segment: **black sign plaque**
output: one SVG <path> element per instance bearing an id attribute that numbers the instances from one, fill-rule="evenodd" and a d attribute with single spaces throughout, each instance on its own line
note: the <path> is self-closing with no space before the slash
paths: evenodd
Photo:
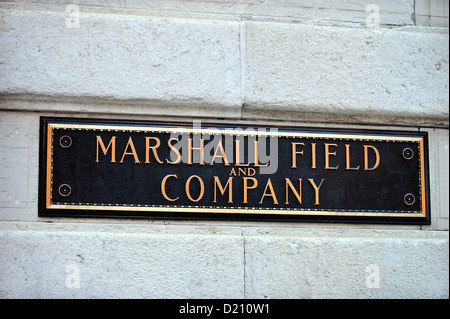
<path id="1" fill-rule="evenodd" d="M 155 218 L 178 219 L 207 219 L 381 223 L 430 224 L 427 133 L 414 131 L 342 130 L 326 128 L 271 127 L 193 122 L 166 122 L 56 118 L 42 117 L 41 122 L 39 216 Z"/>

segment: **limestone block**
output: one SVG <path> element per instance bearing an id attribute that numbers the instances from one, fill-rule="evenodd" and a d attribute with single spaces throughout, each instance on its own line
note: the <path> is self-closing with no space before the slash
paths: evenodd
<path id="1" fill-rule="evenodd" d="M 243 111 L 249 115 L 267 112 L 277 112 L 329 114 L 331 116 L 338 114 L 350 116 L 418 118 L 439 119 L 448 121 L 449 95 L 448 77 L 449 43 L 448 30 L 431 30 L 423 28 L 407 28 L 392 30 L 376 28 L 370 29 L 321 26 L 297 24 L 245 22 L 245 105 Z"/>
<path id="2" fill-rule="evenodd" d="M 17 10 L 13 8 L 2 9 L 0 15 L 0 95 L 25 95 L 57 100 L 61 97 L 78 102 L 126 101 L 130 104 L 184 107 L 196 105 L 222 110 L 236 110 L 241 106 L 240 94 L 239 25 L 229 21 L 162 18 L 131 14 L 109 14 L 93 12 L 83 13 L 80 17 L 78 27 L 66 22 L 66 13 L 63 7 L 58 10 Z M 170 116 L 170 109 L 166 109 L 165 114 Z"/>
<path id="3" fill-rule="evenodd" d="M 436 231 L 368 230 L 308 229 L 282 229 L 275 230 L 266 228 L 244 230 L 246 266 L 246 298 L 356 298 L 449 298 L 449 279 L 448 232 Z"/>
<path id="4" fill-rule="evenodd" d="M 449 1 L 445 0 L 416 0 L 414 4 L 415 4 L 415 20 L 417 25 L 433 26 L 438 27 L 449 27 Z"/>
<path id="5" fill-rule="evenodd" d="M 55 223 L 14 223 L 2 222 L 0 226 L 0 298 L 241 298 L 243 294 L 243 245 L 239 230 L 231 228 L 222 230 L 211 227 L 162 226 L 148 225 L 115 225 Z"/>
<path id="6" fill-rule="evenodd" d="M 107 7 L 158 11 L 158 14 L 186 14 L 198 16 L 204 16 L 208 14 L 237 15 L 244 16 L 251 19 L 260 17 L 265 18 L 270 17 L 279 18 L 300 19 L 318 21 L 364 23 L 372 11 L 373 1 L 367 0 L 354 2 L 338 0 L 309 0 L 305 1 L 291 0 L 270 0 L 266 1 L 256 0 L 220 0 L 216 1 L 198 0 L 185 1 L 181 0 L 129 0 L 125 1 L 119 0 L 104 1 L 94 0 L 34 0 L 33 3 L 59 5 L 63 6 L 73 4 L 83 7 L 93 7 L 98 10 Z M 377 0 L 376 5 L 380 14 L 379 21 L 381 25 L 412 25 L 411 17 L 414 9 L 414 0 L 393 1 L 385 0 Z"/>
<path id="7" fill-rule="evenodd" d="M 429 135 L 429 155 L 430 185 L 431 218 L 432 222 L 429 228 L 443 230 L 449 230 L 449 146 L 449 133 L 448 129 L 420 129 L 427 131 Z"/>
<path id="8" fill-rule="evenodd" d="M 448 298 L 449 290 L 448 232 L 411 229 L 359 229 L 355 227 L 310 227 L 250 226 L 175 224 L 160 225 L 148 222 L 133 223 L 129 222 L 66 222 L 56 221 L 52 223 L 26 222 L 0 222 L 0 241 L 1 245 L 0 264 L 0 297 L 5 298 L 299 298 Z"/>
<path id="9" fill-rule="evenodd" d="M 0 111 L 0 220 L 37 220 L 37 214 L 38 181 L 39 163 L 39 116 L 28 113 L 12 112 L 8 112 Z"/>

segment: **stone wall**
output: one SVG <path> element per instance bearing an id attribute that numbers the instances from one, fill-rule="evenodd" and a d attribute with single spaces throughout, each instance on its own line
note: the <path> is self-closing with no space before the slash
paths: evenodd
<path id="1" fill-rule="evenodd" d="M 419 1 L 406 0 L 369 2 L 323 1 L 231 1 L 152 1 L 41 0 L 0 2 L 0 298 L 449 298 L 448 204 L 449 178 L 449 84 L 448 18 L 434 24 L 417 18 Z M 40 116 L 123 119 L 206 121 L 254 124 L 429 131 L 431 226 L 222 221 L 44 218 L 37 216 Z"/>

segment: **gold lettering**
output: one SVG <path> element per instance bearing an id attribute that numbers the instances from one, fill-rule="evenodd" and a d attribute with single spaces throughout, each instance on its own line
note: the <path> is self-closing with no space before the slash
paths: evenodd
<path id="1" fill-rule="evenodd" d="M 296 149 L 297 145 L 305 146 L 304 145 L 304 143 L 296 143 L 292 142 L 291 144 L 292 154 L 292 164 L 291 168 L 297 168 L 297 154 L 303 155 L 303 150 L 301 151 L 297 151 Z"/>
<path id="2" fill-rule="evenodd" d="M 329 155 L 336 156 L 336 152 L 331 152 L 329 151 L 329 147 L 332 146 L 337 147 L 337 144 L 331 144 L 325 143 L 325 169 L 338 169 L 339 165 L 335 167 L 330 167 L 329 164 Z"/>
<path id="3" fill-rule="evenodd" d="M 241 172 L 244 177 L 246 174 L 246 168 L 238 168 L 238 176 L 241 176 Z"/>
<path id="4" fill-rule="evenodd" d="M 177 155 L 177 157 L 176 161 L 172 162 L 167 159 L 166 160 L 167 163 L 170 164 L 177 164 L 181 162 L 181 155 L 179 151 L 173 146 L 171 142 L 174 141 L 179 142 L 179 140 L 174 138 L 170 138 L 168 142 L 168 145 L 173 152 Z"/>
<path id="5" fill-rule="evenodd" d="M 233 168 L 230 175 L 239 176 L 254 176 L 256 174 L 256 170 L 253 168 L 240 168 L 239 166 L 237 173 Z"/>
<path id="6" fill-rule="evenodd" d="M 233 177 L 229 177 L 229 178 L 224 188 L 222 186 L 218 177 L 216 176 L 214 176 L 214 203 L 216 203 L 216 189 L 218 185 L 219 190 L 222 195 L 223 196 L 225 192 L 229 185 L 228 203 L 233 203 L 232 198 L 232 183 Z"/>
<path id="7" fill-rule="evenodd" d="M 379 152 L 374 146 L 368 145 L 364 145 L 364 170 L 374 170 L 379 166 L 380 160 L 380 156 Z M 375 163 L 373 167 L 369 168 L 368 157 L 368 149 L 370 148 L 375 152 L 375 156 L 376 158 Z"/>
<path id="8" fill-rule="evenodd" d="M 146 137 L 146 158 L 145 163 L 150 163 L 149 158 L 149 150 L 152 149 L 153 154 L 156 160 L 159 164 L 163 164 L 164 163 L 160 160 L 156 150 L 160 145 L 160 141 L 158 138 L 154 137 Z M 150 146 L 150 139 L 154 140 L 156 141 L 156 145 L 152 146 Z"/>
<path id="9" fill-rule="evenodd" d="M 272 187 L 271 179 L 269 178 L 266 185 L 263 195 L 259 204 L 262 204 L 264 199 L 264 197 L 268 196 L 272 197 L 273 203 L 277 205 L 278 204 L 279 204 L 276 197 L 273 186 Z M 267 194 L 266 192 L 269 187 L 270 193 L 271 194 Z"/>
<path id="10" fill-rule="evenodd" d="M 255 151 L 254 160 L 255 164 L 253 165 L 256 167 L 266 167 L 270 164 L 268 163 L 264 165 L 259 165 L 259 143 L 258 141 L 254 141 L 254 147 Z"/>
<path id="11" fill-rule="evenodd" d="M 214 163 L 215 158 L 218 157 L 223 158 L 224 164 L 224 166 L 228 166 L 230 165 L 226 156 L 225 152 L 223 148 L 222 141 L 219 141 L 219 142 L 215 151 L 215 153 L 211 161 L 211 164 L 209 165 L 213 165 Z M 220 156 L 217 155 L 219 148 L 220 146 L 221 154 Z"/>
<path id="12" fill-rule="evenodd" d="M 311 168 L 314 169 L 316 169 L 316 143 L 311 143 L 312 151 L 312 164 Z"/>
<path id="13" fill-rule="evenodd" d="M 123 163 L 123 160 L 126 155 L 133 155 L 135 162 L 136 163 L 140 163 L 140 162 L 135 149 L 131 136 L 130 136 L 127 144 L 124 150 L 123 155 L 121 159 L 120 163 Z M 128 148 L 129 147 L 131 148 L 131 152 L 127 152 Z"/>
<path id="14" fill-rule="evenodd" d="M 200 165 L 204 165 L 204 140 L 202 139 L 200 139 L 200 147 L 196 148 L 192 146 L 193 141 L 191 140 L 193 139 L 188 139 L 188 165 L 192 165 L 192 159 L 193 151 L 196 150 L 200 152 Z"/>
<path id="15" fill-rule="evenodd" d="M 322 179 L 319 185 L 320 186 L 317 186 L 313 179 L 308 179 L 311 184 L 313 187 L 315 191 L 315 205 L 320 205 L 319 198 L 319 190 L 321 186 L 323 183 L 324 179 Z"/>
<path id="16" fill-rule="evenodd" d="M 169 175 L 165 176 L 161 183 L 161 192 L 164 198 L 169 201 L 174 201 L 178 200 L 179 197 L 178 197 L 174 199 L 169 198 L 167 195 L 165 187 L 167 179 L 171 177 L 175 177 L 173 178 L 177 179 L 177 175 Z"/>
<path id="17" fill-rule="evenodd" d="M 360 166 L 356 167 L 349 167 L 351 166 L 350 161 L 350 145 L 348 144 L 344 145 L 346 146 L 346 169 L 349 170 L 359 170 Z"/>
<path id="18" fill-rule="evenodd" d="M 240 161 L 240 142 L 239 140 L 235 140 L 236 157 L 236 162 L 235 166 L 249 166 L 249 163 L 245 164 L 241 164 Z"/>
<path id="19" fill-rule="evenodd" d="M 116 136 L 113 136 L 110 141 L 107 148 L 105 146 L 101 137 L 100 136 L 96 136 L 97 145 L 96 148 L 96 162 L 99 162 L 99 145 L 103 152 L 103 156 L 104 154 L 106 156 L 109 149 L 111 146 L 111 163 L 115 163 L 116 162 L 115 157 L 115 148 Z"/>
<path id="20" fill-rule="evenodd" d="M 254 189 L 257 187 L 258 183 L 257 179 L 252 177 L 243 177 L 243 203 L 248 203 L 247 195 L 248 189 Z M 248 180 L 252 180 L 253 181 L 253 185 L 252 186 L 248 186 Z"/>
<path id="21" fill-rule="evenodd" d="M 302 179 L 299 179 L 299 192 L 297 192 L 297 191 L 291 182 L 289 178 L 285 178 L 285 182 L 286 200 L 286 204 L 289 204 L 289 199 L 288 201 L 289 193 L 289 188 L 290 188 L 296 197 L 300 205 L 301 203 L 302 205 L 302 197 L 301 199 L 302 191 Z"/>
<path id="22" fill-rule="evenodd" d="M 186 181 L 185 188 L 186 194 L 190 201 L 195 202 L 196 202 L 200 201 L 204 194 L 204 184 L 202 180 L 199 176 L 195 175 L 193 175 Z M 190 193 L 190 184 L 191 180 L 195 177 L 199 182 L 200 188 L 200 193 L 197 199 L 193 199 Z"/>

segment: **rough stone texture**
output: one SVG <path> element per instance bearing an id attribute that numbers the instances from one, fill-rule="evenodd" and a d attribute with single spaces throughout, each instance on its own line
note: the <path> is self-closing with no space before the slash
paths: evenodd
<path id="1" fill-rule="evenodd" d="M 118 225 L 62 224 L 23 223 L 19 224 L 0 223 L 0 272 L 0 298 L 239 298 L 243 296 L 243 247 L 240 231 L 232 228 L 221 229 L 178 226 L 179 227 Z"/>
<path id="2" fill-rule="evenodd" d="M 295 298 L 448 298 L 449 265 L 448 254 L 448 232 L 411 230 L 323 228 L 250 227 L 132 224 L 50 223 L 0 222 L 0 271 L 0 297 L 5 298 Z M 374 264 L 379 269 L 379 288 L 376 284 L 371 268 Z"/>
<path id="3" fill-rule="evenodd" d="M 448 29 L 420 27 L 392 27 L 411 25 L 414 0 L 378 1 L 381 27 L 370 29 L 365 25 L 368 1 L 284 1 L 280 0 L 156 1 L 39 0 L 0 2 L 0 298 L 449 298 L 448 167 Z M 158 119 L 228 118 L 227 122 L 263 124 L 272 123 L 357 128 L 354 124 L 368 123 L 377 128 L 414 130 L 429 126 L 432 221 L 431 226 L 245 222 L 221 221 L 128 220 L 37 217 L 39 154 L 39 120 L 41 116 L 101 117 L 115 119 Z M 66 4 L 80 4 L 80 28 L 66 27 Z M 379 270 L 379 287 L 374 284 L 373 269 Z M 72 280 L 79 271 L 79 287 Z"/>
<path id="4" fill-rule="evenodd" d="M 112 0 L 107 2 L 96 0 L 37 0 L 28 2 L 43 4 L 55 4 L 63 6 L 71 4 L 76 4 L 80 6 L 82 11 L 91 7 L 99 10 L 105 7 L 135 9 L 141 9 L 149 11 L 158 11 L 158 14 L 162 15 L 168 12 L 201 17 L 210 13 L 225 15 L 257 17 L 269 17 L 299 19 L 318 21 L 331 21 L 357 23 L 364 23 L 371 12 L 367 5 L 373 5 L 373 1 L 367 0 L 354 2 L 338 0 L 309 0 L 305 1 L 289 0 L 271 0 L 267 1 L 257 0 L 220 0 L 216 1 L 200 0 L 191 0 L 187 1 L 179 0 Z M 380 25 L 412 25 L 411 17 L 414 10 L 414 0 L 402 0 L 393 2 L 388 0 L 378 0 L 376 4 L 380 13 Z M 20 3 L 25 1 L 16 0 L 11 2 Z"/>
<path id="5" fill-rule="evenodd" d="M 357 123 L 423 124 L 448 126 L 448 30 L 439 28 L 409 27 L 397 29 L 360 27 L 343 24 L 294 23 L 288 19 L 251 21 L 216 13 L 204 16 L 199 13 L 185 16 L 155 16 L 159 11 L 139 11 L 133 7 L 145 7 L 139 2 L 127 2 L 124 8 L 117 9 L 89 6 L 81 8 L 79 28 L 67 28 L 65 5 L 1 4 L 0 43 L 0 95 L 3 99 L 0 105 L 4 109 L 23 109 L 25 105 L 17 105 L 16 100 L 50 101 L 49 109 L 66 112 L 75 111 L 109 113 L 243 118 L 303 119 L 316 115 L 313 120 L 320 121 L 317 115 L 332 113 L 338 122 Z M 60 102 L 73 104 L 63 109 Z M 327 5 L 315 4 L 320 8 Z"/>
<path id="6" fill-rule="evenodd" d="M 449 298 L 449 277 L 448 232 L 369 230 L 292 230 L 262 228 L 245 231 L 246 283 L 246 298 L 418 298 Z M 376 274 L 372 267 L 376 267 L 379 280 L 375 279 Z"/>
<path id="7" fill-rule="evenodd" d="M 448 118 L 449 99 L 448 94 L 448 45 L 449 41 L 448 32 L 440 33 L 429 33 L 401 30 L 361 29 L 275 23 L 245 22 L 245 56 L 246 60 L 245 81 L 245 111 L 288 111 L 294 113 L 323 113 L 372 116 Z"/>
<path id="8" fill-rule="evenodd" d="M 414 17 L 417 25 L 422 25 L 440 27 L 449 27 L 449 1 L 445 0 L 414 0 L 415 12 Z"/>
<path id="9" fill-rule="evenodd" d="M 449 180 L 448 176 L 449 168 L 449 130 L 431 129 L 420 129 L 427 131 L 429 136 L 429 152 L 430 156 L 429 165 L 431 174 L 430 175 L 431 212 L 432 224 L 435 229 L 449 230 Z"/>
<path id="10" fill-rule="evenodd" d="M 4 94 L 33 95 L 57 98 L 64 97 L 79 100 L 97 98 L 101 101 L 124 100 L 146 104 L 185 106 L 200 104 L 226 110 L 240 108 L 239 51 L 239 25 L 224 21 L 177 19 L 169 19 L 128 14 L 111 14 L 85 13 L 80 20 L 80 28 L 66 28 L 66 13 L 62 11 L 16 10 L 1 11 L 0 50 L 0 92 Z"/>
<path id="11" fill-rule="evenodd" d="M 38 174 L 39 170 L 39 146 L 38 117 L 15 112 L 0 112 L 0 211 L 1 219 L 14 219 L 25 220 L 36 219 L 37 215 Z"/>

